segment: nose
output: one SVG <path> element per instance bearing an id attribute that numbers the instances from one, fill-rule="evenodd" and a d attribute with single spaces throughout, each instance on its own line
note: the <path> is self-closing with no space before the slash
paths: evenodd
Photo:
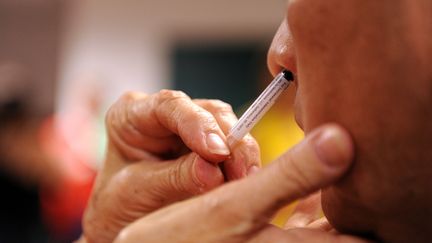
<path id="1" fill-rule="evenodd" d="M 268 55 L 267 61 L 268 67 L 273 76 L 277 75 L 280 72 L 285 69 L 293 72 L 295 76 L 297 74 L 296 61 L 295 48 L 291 32 L 288 25 L 286 18 L 280 26 L 273 40 L 269 50 Z"/>

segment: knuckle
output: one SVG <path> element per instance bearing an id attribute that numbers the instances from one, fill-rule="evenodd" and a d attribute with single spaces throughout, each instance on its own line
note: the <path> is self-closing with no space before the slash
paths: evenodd
<path id="1" fill-rule="evenodd" d="M 135 201 L 136 197 L 133 195 L 139 195 L 141 192 L 141 190 L 147 190 L 144 188 L 142 188 L 136 184 L 136 180 L 137 174 L 133 167 L 127 166 L 117 173 L 113 178 L 110 183 L 109 187 L 111 188 L 110 193 L 112 198 L 119 202 L 119 205 L 129 205 L 137 203 Z"/>
<path id="2" fill-rule="evenodd" d="M 174 127 L 179 125 L 178 122 L 182 116 L 183 118 L 188 111 L 184 109 L 184 106 L 179 104 L 188 102 L 190 99 L 183 91 L 167 90 L 163 89 L 157 93 L 156 98 L 158 106 L 156 110 L 156 116 L 161 120 L 165 120 L 169 123 L 173 125 Z"/>
<path id="3" fill-rule="evenodd" d="M 113 187 L 112 188 L 113 196 L 117 196 L 122 197 L 122 195 L 127 194 L 128 194 L 130 179 L 132 176 L 132 172 L 126 167 L 116 174 L 113 178 L 112 183 L 109 184 Z"/>
<path id="4" fill-rule="evenodd" d="M 105 124 L 109 127 L 114 127 L 122 123 L 124 118 L 129 118 L 127 117 L 128 113 L 129 112 L 133 111 L 127 106 L 129 105 L 134 101 L 140 98 L 142 98 L 146 97 L 146 94 L 137 92 L 130 91 L 123 93 L 120 97 L 109 109 L 106 114 L 105 119 Z"/>
<path id="5" fill-rule="evenodd" d="M 120 100 L 127 100 L 125 101 L 129 100 L 134 99 L 135 95 L 136 97 L 136 92 L 130 91 L 126 91 L 128 92 L 123 93 L 120 98 Z"/>
<path id="6" fill-rule="evenodd" d="M 255 213 L 250 213 L 254 211 L 251 205 L 242 203 L 241 200 L 248 198 L 242 192 L 244 188 L 239 185 L 240 182 L 233 182 L 233 183 L 222 188 L 220 188 L 200 198 L 201 205 L 204 209 L 204 213 L 208 215 L 214 215 L 216 222 L 222 220 L 223 223 L 237 233 L 247 232 L 252 228 L 256 227 L 257 224 L 261 225 L 268 222 L 268 218 L 262 215 L 261 216 Z"/>
<path id="7" fill-rule="evenodd" d="M 247 158 L 248 164 L 257 165 L 259 165 L 261 160 L 260 150 L 259 146 L 257 142 L 252 136 L 248 135 L 242 139 L 241 144 L 242 145 L 237 148 L 240 148 L 245 157 Z"/>
<path id="8" fill-rule="evenodd" d="M 248 146 L 248 147 L 258 151 L 259 153 L 259 147 L 258 143 L 255 138 L 254 138 L 249 134 L 247 135 L 243 138 L 243 140 L 244 144 Z"/>
<path id="9" fill-rule="evenodd" d="M 215 100 L 208 100 L 208 102 L 207 109 L 217 113 L 226 114 L 234 114 L 233 109 L 231 105 L 223 101 L 214 99 Z"/>
<path id="10" fill-rule="evenodd" d="M 127 91 L 121 95 L 119 99 L 119 102 L 128 102 L 140 99 L 147 97 L 147 94 L 139 92 L 133 91 Z"/>
<path id="11" fill-rule="evenodd" d="M 164 89 L 158 92 L 160 93 L 157 94 L 160 101 L 160 103 L 171 101 L 179 99 L 189 99 L 189 98 L 184 92 L 175 90 L 170 90 Z"/>
<path id="12" fill-rule="evenodd" d="M 226 225 L 235 225 L 242 222 L 248 222 L 249 220 L 248 215 L 244 214 L 242 210 L 238 210 L 238 207 L 227 206 L 232 204 L 232 203 L 229 197 L 222 195 L 212 194 L 202 198 L 201 202 L 201 206 L 205 209 L 208 215 L 217 214 L 218 219 L 223 219 Z"/>
<path id="13" fill-rule="evenodd" d="M 221 113 L 222 112 L 227 112 L 232 113 L 233 111 L 233 109 L 231 105 L 227 103 L 220 100 L 214 100 L 215 105 Z"/>

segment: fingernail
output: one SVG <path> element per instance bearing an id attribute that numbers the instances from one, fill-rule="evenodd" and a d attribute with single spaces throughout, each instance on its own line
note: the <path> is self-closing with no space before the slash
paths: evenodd
<path id="1" fill-rule="evenodd" d="M 207 135 L 207 146 L 209 151 L 214 154 L 223 155 L 228 155 L 230 154 L 230 150 L 229 149 L 225 143 L 219 135 L 212 133 L 211 133 Z"/>
<path id="2" fill-rule="evenodd" d="M 254 165 L 252 166 L 248 169 L 247 174 L 249 176 L 254 174 L 256 173 L 261 169 L 257 166 Z"/>
<path id="3" fill-rule="evenodd" d="M 339 166 L 345 163 L 349 159 L 352 154 L 352 147 L 351 142 L 348 136 L 335 128 L 328 128 L 321 133 L 315 142 L 315 149 L 318 156 L 322 161 L 330 166 Z"/>

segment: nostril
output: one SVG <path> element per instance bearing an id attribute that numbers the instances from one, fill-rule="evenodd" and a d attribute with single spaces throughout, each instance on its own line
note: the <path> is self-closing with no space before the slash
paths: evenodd
<path id="1" fill-rule="evenodd" d="M 283 74 L 285 79 L 289 81 L 294 81 L 294 76 L 292 72 L 287 70 L 282 71 Z"/>

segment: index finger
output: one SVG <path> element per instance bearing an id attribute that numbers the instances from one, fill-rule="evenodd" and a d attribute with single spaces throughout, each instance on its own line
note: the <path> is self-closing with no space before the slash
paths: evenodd
<path id="1" fill-rule="evenodd" d="M 155 94 L 149 95 L 137 93 L 129 93 L 122 97 L 109 111 L 106 119 L 110 140 L 127 156 L 132 155 L 132 159 L 139 159 L 134 157 L 134 150 L 141 150 L 156 154 L 162 154 L 174 152 L 180 148 L 179 139 L 190 149 L 209 161 L 218 162 L 225 160 L 230 153 L 225 141 L 225 136 L 212 114 L 192 102 L 190 98 L 181 91 L 163 90 Z"/>
<path id="2" fill-rule="evenodd" d="M 249 133 L 243 138 L 241 139 L 235 147 L 231 148 L 231 155 L 229 159 L 225 161 L 223 165 L 226 178 L 229 180 L 239 179 L 245 177 L 251 169 L 251 168 L 260 166 L 260 150 L 257 142 Z M 237 119 L 230 105 L 218 100 L 211 100 L 195 99 L 194 102 L 210 112 L 215 118 L 224 133 L 227 134 L 237 121 Z"/>

